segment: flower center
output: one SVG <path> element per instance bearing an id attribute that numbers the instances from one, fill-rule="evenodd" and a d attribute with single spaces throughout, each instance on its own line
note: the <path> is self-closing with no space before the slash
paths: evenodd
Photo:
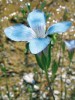
<path id="1" fill-rule="evenodd" d="M 41 25 L 38 26 L 34 25 L 36 26 L 32 29 L 35 31 L 36 35 L 36 37 L 40 38 L 44 38 L 45 36 L 45 26 Z"/>

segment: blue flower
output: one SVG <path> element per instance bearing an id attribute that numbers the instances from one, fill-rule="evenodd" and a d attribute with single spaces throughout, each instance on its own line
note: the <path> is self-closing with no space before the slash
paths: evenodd
<path id="1" fill-rule="evenodd" d="M 11 40 L 18 41 L 25 41 L 29 42 L 29 46 L 31 53 L 35 54 L 39 53 L 47 47 L 50 42 L 50 37 L 49 39 L 48 35 L 56 33 L 59 33 L 67 31 L 71 25 L 71 22 L 69 21 L 64 22 L 60 22 L 56 24 L 54 24 L 48 28 L 47 33 L 46 30 L 46 17 L 44 13 L 45 12 L 43 12 L 39 10 L 34 10 L 28 14 L 27 20 L 29 24 L 30 27 L 28 27 L 22 24 L 17 24 L 13 26 L 11 26 L 5 29 L 4 31 L 7 37 L 11 39 Z"/>
<path id="2" fill-rule="evenodd" d="M 75 49 L 75 40 L 68 40 L 70 41 L 65 41 L 64 40 L 65 44 L 70 51 L 74 49 Z"/>

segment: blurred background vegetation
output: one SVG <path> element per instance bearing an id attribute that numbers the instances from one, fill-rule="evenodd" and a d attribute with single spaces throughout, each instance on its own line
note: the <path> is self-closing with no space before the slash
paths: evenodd
<path id="1" fill-rule="evenodd" d="M 34 99 L 30 99 L 33 100 L 49 100 L 47 99 L 48 93 L 44 89 L 47 85 L 47 83 L 44 78 L 41 77 L 44 77 L 43 72 L 39 69 L 38 68 L 37 64 L 33 55 L 29 53 L 26 53 L 25 43 L 23 42 L 16 42 L 12 41 L 7 38 L 6 37 L 3 30 L 7 27 L 16 23 L 22 23 L 26 25 L 28 25 L 27 21 L 27 17 L 28 13 L 34 9 L 40 9 L 46 13 L 47 24 L 47 28 L 54 23 L 61 21 L 65 21 L 68 20 L 72 21 L 72 25 L 71 29 L 67 32 L 66 31 L 62 37 L 63 40 L 70 40 L 75 39 L 75 0 L 0 0 L 0 100 L 30 100 L 29 97 L 32 95 L 34 96 Z M 73 63 L 72 61 L 70 72 L 70 76 L 68 76 L 68 80 L 69 79 L 67 83 L 68 90 L 67 91 L 68 93 L 67 98 L 69 98 L 65 100 L 75 100 L 75 92 L 74 94 L 75 88 L 75 57 L 73 57 Z M 37 82 L 36 83 L 40 88 L 39 90 L 39 94 L 31 84 L 26 84 L 23 79 L 24 73 L 35 73 L 34 77 Z M 64 82 L 63 80 L 62 87 L 60 85 L 59 87 L 60 79 L 59 81 L 60 73 L 61 69 L 59 67 L 58 75 L 58 79 L 57 79 L 55 84 L 55 88 L 58 92 L 56 94 L 56 100 L 60 100 L 60 95 L 59 91 L 64 90 Z M 67 49 L 66 48 L 64 55 L 63 70 L 63 77 L 65 77 L 65 69 L 68 65 L 69 67 L 69 62 Z M 59 48 L 60 41 L 58 41 L 54 46 L 52 58 L 55 59 L 57 59 L 59 55 Z M 46 94 L 46 98 L 42 97 L 40 97 L 41 95 L 40 94 L 44 95 L 43 94 L 45 93 Z M 64 93 L 63 91 L 63 96 L 62 100 L 64 100 Z M 45 83 L 43 82 L 45 81 Z M 61 89 L 59 88 L 61 87 Z"/>

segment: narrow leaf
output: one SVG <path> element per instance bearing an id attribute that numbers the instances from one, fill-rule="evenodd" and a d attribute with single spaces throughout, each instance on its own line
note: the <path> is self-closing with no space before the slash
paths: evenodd
<path id="1" fill-rule="evenodd" d="M 1 71 L 4 73 L 6 73 L 6 71 L 7 71 L 5 67 L 1 67 Z"/>
<path id="2" fill-rule="evenodd" d="M 43 67 L 42 62 L 41 64 L 41 60 L 39 56 L 39 55 L 36 54 L 35 57 L 38 64 L 41 69 L 44 70 Z"/>
<path id="3" fill-rule="evenodd" d="M 61 44 L 63 52 L 65 51 L 65 43 L 63 41 L 62 44 Z"/>
<path id="4" fill-rule="evenodd" d="M 70 62 L 71 62 L 74 54 L 74 51 L 68 51 L 68 54 Z"/>
<path id="5" fill-rule="evenodd" d="M 43 68 L 45 71 L 47 64 L 47 59 L 43 51 L 41 53 L 41 58 L 42 64 L 44 68 Z"/>
<path id="6" fill-rule="evenodd" d="M 29 2 L 27 5 L 28 12 L 29 11 L 30 13 L 31 9 L 31 6 Z"/>
<path id="7" fill-rule="evenodd" d="M 55 75 L 58 69 L 58 64 L 54 59 L 52 67 L 52 74 Z"/>
<path id="8" fill-rule="evenodd" d="M 51 61 L 51 46 L 50 44 L 48 48 L 48 52 L 47 63 L 47 70 L 49 68 Z"/>
<path id="9" fill-rule="evenodd" d="M 65 8 L 63 16 L 63 20 L 66 21 L 68 18 L 68 10 L 66 9 Z"/>
<path id="10" fill-rule="evenodd" d="M 26 43 L 25 49 L 24 53 L 27 54 L 28 54 L 29 48 L 29 43 Z"/>
<path id="11" fill-rule="evenodd" d="M 20 10 L 24 17 L 26 14 L 26 10 L 25 12 L 24 8 L 21 8 Z"/>

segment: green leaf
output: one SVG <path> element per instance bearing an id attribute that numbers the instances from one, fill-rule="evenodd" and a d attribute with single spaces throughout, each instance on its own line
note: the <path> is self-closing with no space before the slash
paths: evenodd
<path id="1" fill-rule="evenodd" d="M 58 65 L 59 66 L 57 62 L 54 60 L 52 66 L 52 74 L 55 75 L 58 69 Z"/>
<path id="2" fill-rule="evenodd" d="M 8 92 L 7 91 L 7 95 L 9 99 L 10 100 L 11 100 L 11 98 L 9 90 L 8 84 L 6 84 L 6 89 Z"/>
<path id="3" fill-rule="evenodd" d="M 26 43 L 26 45 L 24 53 L 27 54 L 28 54 L 29 48 L 29 43 Z"/>
<path id="4" fill-rule="evenodd" d="M 29 2 L 27 5 L 28 12 L 29 11 L 30 13 L 31 9 L 31 6 Z"/>
<path id="5" fill-rule="evenodd" d="M 41 58 L 42 64 L 44 68 L 43 68 L 45 71 L 47 64 L 47 59 L 43 51 L 41 53 Z"/>
<path id="6" fill-rule="evenodd" d="M 61 44 L 63 52 L 65 51 L 65 43 L 63 41 Z"/>
<path id="7" fill-rule="evenodd" d="M 6 70 L 7 71 L 5 67 L 1 67 L 1 71 L 5 74 L 6 74 Z"/>
<path id="8" fill-rule="evenodd" d="M 71 62 L 74 54 L 74 51 L 68 51 L 68 54 L 70 62 Z"/>
<path id="9" fill-rule="evenodd" d="M 63 17 L 63 21 L 66 21 L 68 18 L 68 10 L 66 8 L 64 11 Z"/>
<path id="10" fill-rule="evenodd" d="M 35 57 L 38 64 L 41 69 L 44 70 L 41 60 L 39 56 L 39 55 L 36 54 Z"/>
<path id="11" fill-rule="evenodd" d="M 21 8 L 20 10 L 24 17 L 26 14 L 26 10 L 25 12 L 24 8 Z"/>
<path id="12" fill-rule="evenodd" d="M 51 61 L 51 43 L 48 48 L 48 52 L 47 61 L 47 70 L 49 68 Z"/>

